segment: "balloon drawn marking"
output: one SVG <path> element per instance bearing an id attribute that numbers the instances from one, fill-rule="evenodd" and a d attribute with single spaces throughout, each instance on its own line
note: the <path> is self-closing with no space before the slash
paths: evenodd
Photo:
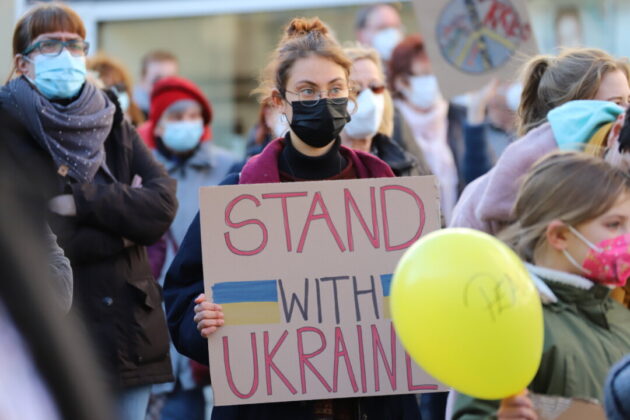
<path id="1" fill-rule="evenodd" d="M 488 273 L 479 273 L 470 278 L 466 285 L 463 298 L 465 306 L 472 309 L 477 308 L 482 308 L 487 311 L 493 322 L 496 322 L 499 316 L 516 305 L 517 299 L 516 286 L 510 277 L 504 274 L 500 280 Z"/>

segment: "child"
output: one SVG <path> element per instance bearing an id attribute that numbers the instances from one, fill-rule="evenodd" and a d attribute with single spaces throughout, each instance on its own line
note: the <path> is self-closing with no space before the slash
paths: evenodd
<path id="1" fill-rule="evenodd" d="M 557 153 L 544 158 L 531 169 L 519 192 L 514 211 L 516 221 L 500 235 L 523 259 L 539 289 L 543 304 L 545 331 L 543 354 L 538 372 L 528 388 L 531 392 L 573 398 L 589 398 L 603 401 L 604 382 L 611 366 L 630 351 L 630 312 L 609 297 L 611 286 L 624 286 L 630 274 L 630 176 L 623 170 L 613 167 L 601 159 L 578 153 Z M 533 420 L 537 418 L 529 398 L 523 395 L 499 401 L 482 401 L 461 394 L 456 401 L 453 419 L 482 419 L 495 414 L 500 418 Z"/>

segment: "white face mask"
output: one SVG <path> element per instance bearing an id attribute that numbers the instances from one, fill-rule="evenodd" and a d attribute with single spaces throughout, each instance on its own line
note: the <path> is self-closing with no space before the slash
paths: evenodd
<path id="1" fill-rule="evenodd" d="M 392 28 L 383 29 L 377 32 L 372 39 L 372 45 L 378 52 L 382 60 L 386 61 L 390 60 L 394 49 L 403 38 L 402 32 L 398 28 L 390 27 Z"/>
<path id="2" fill-rule="evenodd" d="M 440 95 L 437 79 L 434 75 L 425 75 L 421 76 L 413 76 L 409 77 L 410 87 L 409 91 L 406 96 L 409 101 L 416 106 L 424 109 L 431 108 L 439 97 Z"/>
<path id="3" fill-rule="evenodd" d="M 344 130 L 349 137 L 355 139 L 360 139 L 371 138 L 377 133 L 382 121 L 385 103 L 385 99 L 383 94 L 374 94 L 370 88 L 363 90 L 357 97 L 356 113 L 355 110 L 355 105 L 352 101 L 348 103 L 348 111 L 351 116 L 351 120 L 345 125 Z"/>
<path id="4" fill-rule="evenodd" d="M 507 105 L 509 109 L 515 112 L 518 110 L 520 103 L 523 87 L 521 83 L 513 83 L 508 89 L 505 95 Z"/>

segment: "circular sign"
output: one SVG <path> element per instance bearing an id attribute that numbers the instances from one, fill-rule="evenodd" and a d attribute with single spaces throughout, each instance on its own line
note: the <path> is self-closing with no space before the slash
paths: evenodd
<path id="1" fill-rule="evenodd" d="M 437 26 L 437 39 L 442 56 L 452 65 L 463 72 L 475 74 L 480 74 L 494 70 L 508 62 L 518 48 L 521 42 L 529 38 L 531 31 L 529 24 L 524 24 L 521 19 L 517 10 L 509 0 L 453 0 L 442 9 Z"/>

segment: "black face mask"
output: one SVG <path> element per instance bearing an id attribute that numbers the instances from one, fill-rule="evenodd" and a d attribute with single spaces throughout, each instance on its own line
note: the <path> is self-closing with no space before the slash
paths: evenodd
<path id="1" fill-rule="evenodd" d="M 347 109 L 348 98 L 337 99 L 335 103 L 328 99 L 320 99 L 317 104 L 310 106 L 307 105 L 315 101 L 297 101 L 291 102 L 293 114 L 290 126 L 297 136 L 308 145 L 315 148 L 320 148 L 326 146 L 337 137 L 344 127 L 346 123 L 350 121 L 350 116 Z"/>

